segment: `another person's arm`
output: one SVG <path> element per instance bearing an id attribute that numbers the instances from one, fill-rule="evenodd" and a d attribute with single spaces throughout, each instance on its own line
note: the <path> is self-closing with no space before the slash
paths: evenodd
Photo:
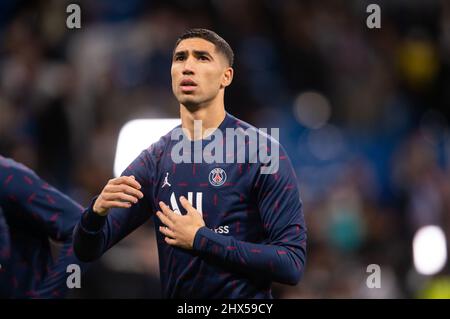
<path id="1" fill-rule="evenodd" d="M 12 214 L 17 214 L 10 217 L 31 225 L 37 230 L 57 242 L 63 244 L 54 261 L 49 261 L 46 271 L 29 296 L 32 297 L 47 298 L 62 297 L 67 289 L 66 282 L 68 265 L 75 264 L 85 270 L 86 266 L 73 255 L 72 240 L 72 232 L 83 211 L 82 206 L 44 181 L 34 172 L 24 165 L 0 156 L 0 181 L 3 186 L 0 190 L 0 204 Z M 8 225 L 4 216 L 0 211 L 0 260 L 10 255 L 9 232 Z M 6 260 L 3 264 L 6 268 Z"/>
<path id="2" fill-rule="evenodd" d="M 65 241 L 72 235 L 73 227 L 77 222 L 83 210 L 82 206 L 44 181 L 34 172 L 25 166 L 10 159 L 7 159 L 0 156 L 0 183 L 2 183 L 0 190 L 0 204 L 7 210 L 15 212 L 21 215 L 15 216 L 19 219 L 30 222 L 35 228 L 46 233 L 51 238 L 57 241 Z"/>

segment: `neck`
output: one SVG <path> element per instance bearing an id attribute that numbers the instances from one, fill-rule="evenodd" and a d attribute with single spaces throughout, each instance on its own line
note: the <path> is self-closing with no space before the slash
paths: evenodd
<path id="1" fill-rule="evenodd" d="M 191 139 L 205 138 L 209 133 L 205 134 L 205 130 L 210 129 L 216 129 L 222 122 L 225 118 L 226 114 L 223 101 L 223 98 L 215 102 L 213 101 L 207 105 L 202 106 L 197 108 L 189 108 L 182 104 L 180 104 L 180 115 L 183 128 L 187 130 Z M 194 121 L 201 121 L 201 132 L 194 132 Z"/>

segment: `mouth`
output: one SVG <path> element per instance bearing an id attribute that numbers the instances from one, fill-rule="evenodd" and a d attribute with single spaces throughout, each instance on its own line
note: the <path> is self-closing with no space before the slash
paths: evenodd
<path id="1" fill-rule="evenodd" d="M 190 79 L 185 79 L 180 82 L 181 91 L 182 90 L 183 92 L 187 92 L 195 90 L 196 86 L 197 88 L 197 83 Z"/>

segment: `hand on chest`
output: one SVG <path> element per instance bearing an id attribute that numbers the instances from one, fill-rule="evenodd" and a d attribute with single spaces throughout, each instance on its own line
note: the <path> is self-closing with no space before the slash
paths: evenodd
<path id="1" fill-rule="evenodd" d="M 248 204 L 248 188 L 243 178 L 240 167 L 233 165 L 201 164 L 183 163 L 164 168 L 160 173 L 160 178 L 156 184 L 155 197 L 155 202 L 162 201 L 168 205 L 175 213 L 182 214 L 186 213 L 179 200 L 180 196 L 185 196 L 191 204 L 203 217 L 208 226 L 222 225 L 231 213 L 238 217 L 239 212 L 245 212 Z"/>

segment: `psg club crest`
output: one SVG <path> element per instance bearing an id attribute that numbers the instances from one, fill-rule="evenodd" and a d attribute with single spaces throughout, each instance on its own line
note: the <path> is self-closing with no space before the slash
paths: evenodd
<path id="1" fill-rule="evenodd" d="M 212 186 L 220 186 L 224 184 L 227 178 L 227 176 L 225 172 L 222 168 L 214 168 L 209 174 L 209 181 Z"/>

